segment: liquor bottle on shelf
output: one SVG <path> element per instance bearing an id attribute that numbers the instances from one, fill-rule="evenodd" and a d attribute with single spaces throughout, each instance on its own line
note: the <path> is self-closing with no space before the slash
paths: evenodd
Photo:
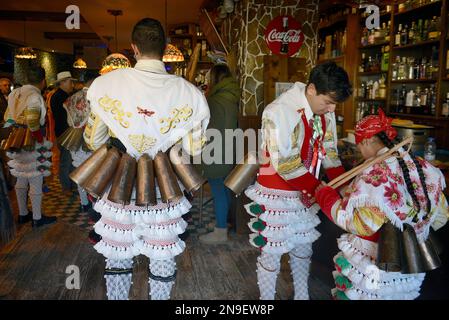
<path id="1" fill-rule="evenodd" d="M 406 87 L 403 83 L 400 94 L 401 107 L 404 106 L 405 106 L 407 93 L 406 88 Z M 402 111 L 404 111 L 403 109 Z"/>
<path id="2" fill-rule="evenodd" d="M 419 18 L 417 28 L 415 34 L 415 41 L 417 42 L 421 42 L 422 40 L 423 24 L 423 20 Z"/>
<path id="3" fill-rule="evenodd" d="M 405 26 L 402 31 L 401 36 L 401 45 L 403 46 L 408 44 L 408 25 L 405 25 Z"/>
<path id="4" fill-rule="evenodd" d="M 431 115 L 435 115 L 436 113 L 436 95 L 435 86 L 436 85 L 432 84 L 430 90 L 430 101 L 428 102 L 430 106 L 430 109 Z"/>
<path id="5" fill-rule="evenodd" d="M 398 78 L 398 69 L 400 62 L 400 57 L 398 56 L 396 56 L 396 58 L 392 65 L 392 80 L 397 80 Z M 448 71 L 449 73 L 449 68 Z"/>
<path id="6" fill-rule="evenodd" d="M 368 29 L 365 27 L 363 30 L 361 41 L 361 45 L 364 46 L 366 46 L 368 43 Z"/>
<path id="7" fill-rule="evenodd" d="M 430 111 L 428 107 L 427 98 L 429 94 L 429 90 L 430 89 L 426 88 L 421 92 L 420 102 L 420 106 L 422 110 L 423 114 L 430 114 Z"/>
<path id="8" fill-rule="evenodd" d="M 406 57 L 402 57 L 402 59 L 398 67 L 398 75 L 397 79 L 400 80 L 405 80 L 407 76 L 406 71 Z"/>
<path id="9" fill-rule="evenodd" d="M 410 114 L 413 112 L 411 112 L 413 107 L 415 94 L 412 88 L 407 94 L 406 96 L 405 105 L 406 109 L 406 113 Z"/>
<path id="10" fill-rule="evenodd" d="M 432 20 L 431 20 L 428 32 L 428 40 L 431 40 L 438 39 L 440 34 L 439 29 L 438 20 L 436 16 L 433 16 Z"/>
<path id="11" fill-rule="evenodd" d="M 403 24 L 399 24 L 398 30 L 396 34 L 395 33 L 395 38 L 394 45 L 396 46 L 400 46 L 401 44 L 402 25 Z"/>
<path id="12" fill-rule="evenodd" d="M 417 86 L 415 94 L 413 100 L 413 107 L 415 107 L 415 110 L 419 110 L 419 108 L 421 105 L 421 87 L 419 86 Z"/>
<path id="13" fill-rule="evenodd" d="M 421 39 L 423 41 L 427 41 L 428 39 L 429 24 L 429 20 L 427 18 L 424 22 L 424 25 L 422 30 Z"/>
<path id="14" fill-rule="evenodd" d="M 386 33 L 384 33 L 385 35 L 384 39 L 386 42 L 390 42 L 390 28 L 391 26 L 390 19 L 387 24 L 387 26 L 384 32 Z"/>
<path id="15" fill-rule="evenodd" d="M 414 69 L 413 67 L 415 58 L 411 57 L 407 59 L 406 69 L 407 79 L 414 79 Z"/>
<path id="16" fill-rule="evenodd" d="M 420 70 L 419 75 L 420 75 L 419 79 L 425 79 L 427 74 L 427 64 L 426 59 L 424 56 L 421 60 L 421 63 L 419 69 Z"/>
<path id="17" fill-rule="evenodd" d="M 381 71 L 386 72 L 388 71 L 389 65 L 389 59 L 390 55 L 389 50 L 389 45 L 382 47 L 382 56 L 381 67 Z"/>
<path id="18" fill-rule="evenodd" d="M 415 43 L 415 21 L 413 21 L 411 26 L 408 32 L 408 43 L 413 44 L 411 43 Z"/>
<path id="19" fill-rule="evenodd" d="M 365 72 L 366 66 L 366 56 L 364 52 L 362 54 L 361 61 L 359 67 L 359 72 Z"/>
<path id="20" fill-rule="evenodd" d="M 379 84 L 378 97 L 382 99 L 385 99 L 387 95 L 387 88 L 385 84 L 385 80 L 384 77 L 381 77 L 379 80 Z"/>
<path id="21" fill-rule="evenodd" d="M 441 113 L 443 117 L 449 117 L 449 91 L 446 96 L 446 100 L 444 104 L 443 102 L 442 109 Z"/>
<path id="22" fill-rule="evenodd" d="M 400 111 L 400 106 L 402 105 L 401 100 L 400 94 L 401 96 L 401 94 L 399 89 L 394 89 L 393 92 L 392 97 L 392 101 L 391 103 L 393 107 L 393 112 L 395 112 L 399 113 Z"/>

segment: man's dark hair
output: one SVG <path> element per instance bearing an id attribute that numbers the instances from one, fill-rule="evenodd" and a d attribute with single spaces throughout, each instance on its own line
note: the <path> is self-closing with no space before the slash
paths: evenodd
<path id="1" fill-rule="evenodd" d="M 132 43 L 135 44 L 140 51 L 142 55 L 155 55 L 162 58 L 165 49 L 166 43 L 165 34 L 161 23 L 157 20 L 150 18 L 144 18 L 138 22 L 134 27 L 132 33 Z"/>
<path id="2" fill-rule="evenodd" d="M 41 81 L 45 79 L 45 69 L 40 66 L 32 66 L 28 69 L 27 74 L 27 79 L 29 84 L 36 85 L 41 83 Z"/>
<path id="3" fill-rule="evenodd" d="M 310 75 L 308 84 L 314 84 L 318 95 L 322 94 L 324 95 L 328 95 L 336 101 L 334 102 L 342 102 L 346 100 L 352 93 L 352 87 L 350 83 L 348 75 L 344 69 L 340 67 L 334 62 L 327 62 L 316 66 L 313 68 Z"/>

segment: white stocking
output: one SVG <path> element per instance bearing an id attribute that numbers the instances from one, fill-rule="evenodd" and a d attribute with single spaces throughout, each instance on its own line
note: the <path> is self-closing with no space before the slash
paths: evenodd
<path id="1" fill-rule="evenodd" d="M 106 267 L 105 274 L 107 293 L 108 300 L 128 300 L 129 293 L 132 282 L 132 272 L 133 260 L 131 259 L 118 260 L 110 259 L 106 259 Z"/>
<path id="2" fill-rule="evenodd" d="M 77 186 L 81 204 L 85 206 L 89 204 L 89 202 L 86 191 L 81 187 L 79 185 Z"/>
<path id="3" fill-rule="evenodd" d="M 257 276 L 260 295 L 260 300 L 274 300 L 275 297 L 277 277 L 279 273 L 280 269 L 280 265 L 281 255 L 275 255 L 261 252 L 263 253 L 257 258 Z"/>
<path id="4" fill-rule="evenodd" d="M 306 243 L 296 247 L 289 253 L 290 257 L 290 263 L 291 269 L 294 285 L 294 300 L 309 300 L 308 287 L 308 280 L 311 260 L 312 252 L 312 243 Z"/>
<path id="5" fill-rule="evenodd" d="M 166 300 L 170 299 L 171 290 L 176 278 L 176 263 L 173 257 L 170 259 L 160 260 L 156 260 L 150 259 L 150 264 L 149 291 L 150 291 L 149 295 L 151 300 Z"/>
<path id="6" fill-rule="evenodd" d="M 18 177 L 17 180 L 15 188 L 19 211 L 19 215 L 24 216 L 28 215 L 27 201 L 27 197 L 28 189 L 27 191 L 28 185 L 28 181 L 26 178 Z"/>
<path id="7" fill-rule="evenodd" d="M 42 194 L 43 176 L 37 176 L 39 177 L 30 178 L 29 181 L 30 185 L 30 189 L 29 193 L 31 201 L 33 214 L 33 220 L 37 220 L 41 219 L 42 213 L 41 214 L 42 204 Z"/>

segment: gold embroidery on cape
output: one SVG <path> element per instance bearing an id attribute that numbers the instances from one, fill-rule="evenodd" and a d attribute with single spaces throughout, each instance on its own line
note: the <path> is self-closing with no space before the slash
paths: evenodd
<path id="1" fill-rule="evenodd" d="M 167 118 L 163 118 L 159 119 L 159 122 L 163 125 L 160 129 L 161 134 L 165 134 L 169 132 L 171 129 L 176 128 L 176 126 L 181 120 L 185 122 L 189 120 L 193 113 L 193 109 L 188 106 L 184 106 L 186 107 L 179 108 L 175 108 L 169 113 L 173 116 Z"/>
<path id="2" fill-rule="evenodd" d="M 133 117 L 131 112 L 125 112 L 122 107 L 122 103 L 118 100 L 113 100 L 115 99 L 110 98 L 106 95 L 98 100 L 100 107 L 106 112 L 110 112 L 113 116 L 114 114 L 114 119 L 118 121 L 122 127 L 127 128 L 130 126 L 129 122 L 124 119 L 125 117 L 129 118 Z"/>
<path id="3" fill-rule="evenodd" d="M 132 146 L 140 153 L 142 153 L 153 147 L 156 143 L 157 139 L 156 139 L 152 137 L 146 136 L 143 134 L 139 134 L 133 135 L 135 134 L 129 134 L 128 138 Z"/>

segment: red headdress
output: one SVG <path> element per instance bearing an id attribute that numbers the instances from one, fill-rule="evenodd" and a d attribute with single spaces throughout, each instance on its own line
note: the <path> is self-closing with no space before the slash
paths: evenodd
<path id="1" fill-rule="evenodd" d="M 388 138 L 392 140 L 396 137 L 397 133 L 395 129 L 391 125 L 392 119 L 387 117 L 381 109 L 379 109 L 379 115 L 372 115 L 365 117 L 359 121 L 356 125 L 355 130 L 355 138 L 356 144 L 358 144 L 365 139 L 368 139 L 372 137 L 376 134 L 381 132 L 385 132 Z"/>

